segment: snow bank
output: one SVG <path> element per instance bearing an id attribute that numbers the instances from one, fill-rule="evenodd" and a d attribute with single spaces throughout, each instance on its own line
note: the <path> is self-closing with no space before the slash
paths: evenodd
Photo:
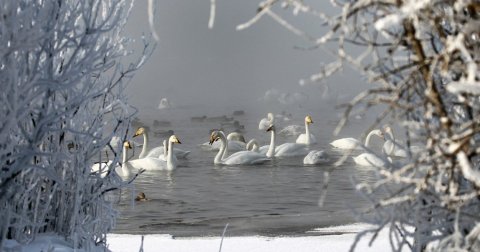
<path id="1" fill-rule="evenodd" d="M 260 236 L 238 237 L 228 237 L 228 229 L 222 245 L 222 252 L 261 252 L 265 251 L 286 252 L 294 251 L 299 252 L 306 251 L 310 252 L 323 251 L 348 252 L 354 241 L 357 233 L 373 227 L 371 225 L 363 224 L 354 224 L 350 225 L 314 229 L 308 233 L 313 236 L 291 237 L 270 237 Z M 113 252 L 123 252 L 140 251 L 141 246 L 145 252 L 152 252 L 156 251 L 169 252 L 189 252 L 193 251 L 200 252 L 206 252 L 219 251 L 222 237 L 199 237 L 177 238 L 170 235 L 144 235 L 143 248 L 142 245 L 142 235 L 116 234 L 108 234 L 108 249 Z M 41 235 L 33 242 L 28 245 L 21 245 L 14 241 L 9 240 L 4 245 L 2 251 L 8 252 L 13 251 L 17 252 L 30 251 L 73 252 L 71 244 L 60 237 L 52 235 Z M 359 243 L 355 251 L 368 252 L 382 252 L 391 251 L 388 239 L 388 230 L 383 230 L 370 248 L 368 244 L 372 235 L 365 236 Z M 96 250 L 97 252 L 104 251 L 103 247 Z M 75 250 L 81 252 L 86 250 Z"/>
<path id="2" fill-rule="evenodd" d="M 314 236 L 292 237 L 266 237 L 262 236 L 244 237 L 225 237 L 222 246 L 222 252 L 261 252 L 265 251 L 286 252 L 296 251 L 297 252 L 306 251 L 310 252 L 321 251 L 336 251 L 334 252 L 349 251 L 357 233 L 371 227 L 365 224 L 356 224 L 327 228 L 322 228 L 316 229 L 310 232 Z M 143 251 L 148 252 L 152 251 L 173 252 L 193 251 L 200 252 L 206 252 L 219 251 L 221 241 L 221 237 L 207 237 L 177 238 L 167 235 L 144 235 Z M 142 235 L 108 234 L 109 249 L 113 252 L 122 252 L 139 251 Z M 380 252 L 391 251 L 388 239 L 388 232 L 384 230 L 370 248 L 368 245 L 371 235 L 370 235 L 361 240 L 355 251 L 367 252 Z"/>

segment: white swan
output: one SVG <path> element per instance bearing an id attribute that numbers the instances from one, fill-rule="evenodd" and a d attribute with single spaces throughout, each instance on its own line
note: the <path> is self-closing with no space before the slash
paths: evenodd
<path id="1" fill-rule="evenodd" d="M 405 158 L 410 156 L 407 149 L 402 145 L 398 142 L 395 139 L 392 128 L 390 126 L 386 126 L 384 127 L 385 135 L 385 142 L 382 149 L 382 152 L 388 155 L 388 156 Z M 419 147 L 414 147 L 417 148 Z"/>
<path id="2" fill-rule="evenodd" d="M 329 156 L 325 151 L 321 150 L 311 150 L 305 157 L 303 161 L 303 164 L 309 164 L 311 165 L 316 164 L 320 164 L 327 163 L 330 161 L 330 157 Z"/>
<path id="3" fill-rule="evenodd" d="M 229 152 L 235 152 L 245 150 L 246 146 L 245 140 L 244 136 L 240 133 L 236 132 L 231 132 L 233 133 L 228 134 L 226 139 L 227 139 L 228 148 L 227 149 L 224 154 L 225 157 L 228 156 Z M 200 145 L 203 149 L 217 151 L 221 149 L 221 143 L 219 142 L 215 142 L 211 144 L 210 142 L 206 142 Z"/>
<path id="4" fill-rule="evenodd" d="M 167 156 L 166 161 L 162 160 L 160 157 L 149 157 L 141 158 L 133 160 L 126 162 L 127 165 L 134 168 L 148 170 L 172 170 L 176 169 L 177 165 L 176 158 L 174 158 L 173 151 L 174 149 L 173 144 L 176 143 L 181 144 L 180 140 L 174 135 L 171 135 L 168 142 L 167 152 Z"/>
<path id="5" fill-rule="evenodd" d="M 269 126 L 275 122 L 275 117 L 273 113 L 268 113 L 267 116 L 267 118 L 262 118 L 259 123 L 259 130 L 266 130 Z"/>
<path id="6" fill-rule="evenodd" d="M 163 146 L 159 146 L 154 148 L 150 150 L 148 150 L 149 139 L 147 131 L 144 127 L 139 127 L 136 131 L 133 137 L 137 137 L 138 136 L 143 135 L 144 142 L 142 148 L 140 155 L 139 153 L 139 158 L 152 157 L 157 158 L 162 154 L 164 153 L 164 148 Z M 191 151 L 186 151 L 181 149 L 175 148 L 174 153 L 177 158 L 185 159 L 190 152 Z"/>
<path id="7" fill-rule="evenodd" d="M 129 142 L 127 141 L 123 143 L 122 154 L 122 162 L 120 165 L 116 165 L 115 167 L 115 171 L 119 176 L 123 177 L 127 177 L 131 176 L 132 172 L 132 168 L 125 165 L 124 165 L 127 161 L 127 149 L 132 148 Z M 112 164 L 113 163 L 110 159 L 109 161 L 105 162 L 96 163 L 91 166 L 91 172 L 98 172 L 102 175 L 100 176 L 102 177 L 106 176 L 109 168 Z"/>
<path id="8" fill-rule="evenodd" d="M 302 156 L 307 154 L 308 152 L 307 146 L 305 144 L 291 143 L 285 143 L 279 146 L 275 146 L 275 126 L 272 124 L 267 130 L 267 132 L 271 131 L 271 140 L 266 156 L 271 158 L 272 157 L 283 157 Z"/>
<path id="9" fill-rule="evenodd" d="M 384 135 L 381 130 L 377 129 L 374 129 L 368 134 L 365 140 L 365 144 L 363 144 L 358 140 L 354 138 L 344 138 L 338 139 L 330 143 L 334 148 L 341 149 L 349 150 L 352 149 L 365 149 L 365 147 L 369 148 L 371 137 L 374 135 L 384 138 Z"/>
<path id="10" fill-rule="evenodd" d="M 222 131 L 213 131 L 211 134 L 209 143 L 213 144 L 216 141 L 220 140 L 221 147 L 219 151 L 216 155 L 214 159 L 214 164 L 235 165 L 251 165 L 262 164 L 270 160 L 263 155 L 255 152 L 249 151 L 243 151 L 237 152 L 228 157 L 224 157 L 224 154 L 227 149 L 227 139 Z"/>
<path id="11" fill-rule="evenodd" d="M 352 157 L 354 161 L 357 165 L 364 166 L 384 167 L 390 166 L 390 162 L 386 159 L 379 156 L 374 153 L 370 152 L 366 152 L 368 153 L 363 153 L 355 157 Z"/>
<path id="12" fill-rule="evenodd" d="M 266 155 L 266 153 L 269 147 L 269 145 L 266 145 L 259 147 L 259 145 L 256 139 L 254 138 L 253 137 L 246 145 L 246 149 L 250 151 L 257 152 L 261 154 Z"/>
<path id="13" fill-rule="evenodd" d="M 290 125 L 288 126 L 287 126 L 278 132 L 278 135 L 285 136 L 285 137 L 290 136 L 294 136 L 296 137 L 303 133 L 305 129 L 303 126 L 297 125 Z"/>
<path id="14" fill-rule="evenodd" d="M 311 116 L 307 115 L 305 118 L 305 133 L 298 136 L 296 143 L 310 145 L 310 144 L 314 144 L 317 142 L 315 136 L 309 132 L 309 125 L 313 123 Z"/>

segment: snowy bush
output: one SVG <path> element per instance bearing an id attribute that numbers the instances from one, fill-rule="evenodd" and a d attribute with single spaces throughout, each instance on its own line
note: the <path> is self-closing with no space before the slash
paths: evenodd
<path id="1" fill-rule="evenodd" d="M 370 128 L 386 123 L 401 125 L 411 158 L 400 164 L 394 161 L 387 167 L 377 167 L 378 179 L 373 185 L 358 182 L 357 189 L 372 202 L 372 207 L 363 215 L 364 219 L 376 224 L 380 228 L 368 231 L 376 233 L 385 228 L 389 228 L 392 248 L 396 251 L 406 248 L 416 251 L 480 251 L 480 98 L 479 64 L 480 56 L 480 2 L 472 0 L 406 0 L 402 1 L 384 0 L 330 0 L 329 10 L 336 8 L 340 14 L 336 16 L 308 5 L 303 0 L 268 0 L 260 3 L 257 15 L 236 29 L 245 29 L 267 15 L 295 34 L 304 38 L 312 44 L 311 50 L 324 49 L 326 53 L 333 53 L 335 59 L 307 81 L 312 83 L 338 72 L 347 64 L 358 70 L 373 87 L 361 93 L 345 106 L 345 115 L 339 124 L 336 133 L 347 123 L 350 113 L 354 107 L 368 109 L 375 106 L 383 110 Z M 287 22 L 293 19 L 280 8 L 293 11 L 293 15 L 307 15 L 318 19 L 318 27 L 328 27 L 328 31 L 318 38 Z M 421 146 L 413 152 L 412 145 Z"/>
<path id="2" fill-rule="evenodd" d="M 136 62 L 123 68 L 121 60 L 128 54 L 127 46 L 130 42 L 121 33 L 134 2 L 121 0 L 60 1 L 18 0 L 0 1 L 0 103 L 0 249 L 5 239 L 14 239 L 24 244 L 33 240 L 38 233 L 52 232 L 66 237 L 78 248 L 90 249 L 93 245 L 104 242 L 106 233 L 114 226 L 116 212 L 112 207 L 112 201 L 106 197 L 110 192 L 123 187 L 128 183 L 117 177 L 113 171 L 121 153 L 121 145 L 111 146 L 110 141 L 113 136 L 126 139 L 130 119 L 134 111 L 127 103 L 123 91 L 133 72 L 141 66 L 154 47 L 145 42 L 144 50 Z M 103 178 L 99 172 L 91 172 L 93 161 L 101 160 L 105 149 L 114 154 L 113 164 L 108 167 Z"/>

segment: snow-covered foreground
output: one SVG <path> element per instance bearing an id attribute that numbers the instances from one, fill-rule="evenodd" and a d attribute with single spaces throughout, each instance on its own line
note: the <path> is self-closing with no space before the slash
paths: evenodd
<path id="1" fill-rule="evenodd" d="M 314 236 L 292 237 L 266 237 L 262 236 L 244 237 L 224 237 L 221 251 L 226 252 L 242 252 L 247 251 L 251 252 L 270 251 L 280 252 L 303 251 L 313 252 L 318 251 L 333 251 L 337 252 L 344 251 L 349 251 L 357 233 L 370 227 L 372 227 L 365 224 L 354 224 L 327 228 L 322 228 L 311 231 Z M 114 234 L 108 234 L 108 247 L 111 252 L 127 252 L 138 251 L 142 248 L 144 252 L 156 251 L 169 252 L 167 251 L 178 252 L 187 251 L 206 252 L 219 251 L 221 242 L 221 237 L 204 237 L 174 238 L 169 235 L 144 235 L 143 248 L 141 244 L 142 235 Z M 3 251 L 44 251 L 67 252 L 74 251 L 68 245 L 68 243 L 57 237 L 42 236 L 28 246 L 21 246 L 14 242 L 8 242 Z M 355 251 L 378 251 L 380 252 L 391 251 L 388 239 L 388 231 L 384 230 L 377 238 L 371 247 L 368 245 L 371 235 L 359 242 Z M 97 251 L 104 251 L 100 249 Z"/>

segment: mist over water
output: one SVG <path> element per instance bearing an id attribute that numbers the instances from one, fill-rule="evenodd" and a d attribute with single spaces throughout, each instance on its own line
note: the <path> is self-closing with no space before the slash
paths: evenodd
<path id="1" fill-rule="evenodd" d="M 328 143 L 334 139 L 332 133 L 342 112 L 334 107 L 338 104 L 348 102 L 354 94 L 365 88 L 365 83 L 349 68 L 324 82 L 300 86 L 299 81 L 319 71 L 322 64 L 332 59 L 323 50 L 297 50 L 294 46 L 308 47 L 308 44 L 267 17 L 247 30 L 235 32 L 235 26 L 255 16 L 258 0 L 240 1 L 217 1 L 217 14 L 214 30 L 208 30 L 209 1 L 168 1 L 157 2 L 156 29 L 160 37 L 156 50 L 145 66 L 136 74 L 128 88 L 129 100 L 138 110 L 137 117 L 142 125 L 148 126 L 152 132 L 171 130 L 181 139 L 182 144 L 176 147 L 191 151 L 188 160 L 180 160 L 178 169 L 173 172 L 147 171 L 135 181 L 135 192 L 144 191 L 151 200 L 132 205 L 131 191 L 123 192 L 120 204 L 120 216 L 115 233 L 168 233 L 176 235 L 219 235 L 226 223 L 230 223 L 229 234 L 302 235 L 314 227 L 339 224 L 354 221 L 350 208 L 360 209 L 368 205 L 352 190 L 352 177 L 366 181 L 374 178 L 373 170 L 356 168 L 351 159 L 339 167 L 331 166 L 342 154 L 331 150 Z M 213 165 L 213 158 L 216 153 L 203 150 L 198 145 L 208 141 L 210 130 L 223 127 L 220 123 L 207 120 L 199 123 L 191 122 L 191 117 L 211 117 L 222 116 L 233 117 L 243 126 L 246 139 L 256 138 L 262 146 L 269 143 L 270 135 L 258 129 L 258 122 L 269 112 L 291 115 L 291 121 L 278 120 L 277 129 L 292 124 L 303 125 L 305 115 L 311 115 L 314 122 L 311 130 L 319 142 L 310 149 L 328 151 L 333 161 L 328 165 L 306 166 L 302 164 L 303 158 L 279 159 L 265 165 L 229 167 Z M 146 1 L 136 3 L 127 29 L 128 35 L 138 38 L 149 30 L 146 15 Z M 351 121 L 340 135 L 357 137 L 371 121 L 372 116 L 364 115 Z M 320 34 L 318 19 L 292 18 L 290 13 L 287 19 L 315 34 Z M 318 200 L 322 191 L 325 172 L 330 172 L 330 181 L 324 207 L 318 207 Z M 152 147 L 160 145 L 164 137 L 150 134 Z M 158 109 L 161 98 L 168 98 L 170 108 Z M 172 125 L 162 127 L 154 127 L 154 120 L 167 121 Z M 294 142 L 296 138 L 280 138 L 277 143 Z M 233 111 L 244 111 L 245 115 L 233 116 Z M 233 129 L 225 127 L 226 134 Z"/>

